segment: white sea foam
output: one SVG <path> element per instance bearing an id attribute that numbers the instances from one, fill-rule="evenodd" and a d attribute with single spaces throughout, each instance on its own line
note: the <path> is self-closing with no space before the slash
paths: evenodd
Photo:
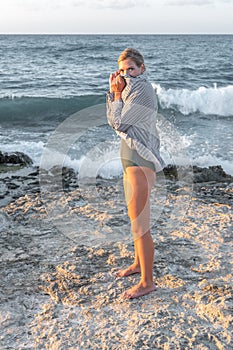
<path id="1" fill-rule="evenodd" d="M 232 175 L 233 177 L 233 165 L 231 161 L 227 160 L 214 156 L 212 156 L 208 154 L 209 155 L 204 155 L 196 157 L 195 157 L 194 161 L 194 165 L 196 165 L 202 167 L 207 167 L 212 166 L 221 165 L 223 169 L 226 173 Z"/>
<path id="2" fill-rule="evenodd" d="M 12 142 L 1 144 L 1 150 L 2 152 L 11 153 L 18 151 L 26 154 L 31 158 L 35 166 L 38 166 L 40 162 L 40 158 L 45 144 L 43 141 L 34 141 L 36 142 L 30 141 L 15 141 L 14 143 Z"/>
<path id="3" fill-rule="evenodd" d="M 222 116 L 233 116 L 233 85 L 229 85 L 225 87 L 217 87 L 216 82 L 213 87 L 205 88 L 207 87 L 202 86 L 195 90 L 181 89 L 166 89 L 162 87 L 158 84 L 153 84 L 153 87 L 156 89 L 159 101 L 162 108 L 172 108 L 180 111 L 182 114 L 187 115 L 192 113 L 199 112 L 209 115 L 210 114 Z"/>
<path id="4" fill-rule="evenodd" d="M 119 151 L 120 145 L 119 140 L 115 140 L 114 142 L 104 142 L 99 144 L 83 155 L 79 159 L 75 159 L 68 154 L 65 160 L 64 166 L 72 167 L 75 171 L 79 173 L 79 178 L 95 178 L 99 176 L 103 178 L 108 179 L 116 178 L 121 176 L 123 171 L 121 163 Z"/>

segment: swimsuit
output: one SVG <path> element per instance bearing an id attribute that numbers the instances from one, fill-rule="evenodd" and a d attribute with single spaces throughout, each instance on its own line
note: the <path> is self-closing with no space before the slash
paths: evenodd
<path id="1" fill-rule="evenodd" d="M 154 171 L 155 171 L 155 167 L 154 163 L 147 160 L 141 157 L 135 149 L 131 149 L 127 144 L 124 139 L 121 139 L 121 146 L 120 150 L 121 160 L 124 171 L 125 172 L 127 167 L 132 166 L 148 167 Z"/>

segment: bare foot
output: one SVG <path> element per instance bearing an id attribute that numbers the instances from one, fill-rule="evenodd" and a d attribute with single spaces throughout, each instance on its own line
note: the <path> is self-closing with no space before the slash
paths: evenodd
<path id="1" fill-rule="evenodd" d="M 138 284 L 124 292 L 123 294 L 123 298 L 126 299 L 130 299 L 137 298 L 150 293 L 154 291 L 155 291 L 155 286 L 153 282 L 152 282 L 149 284 L 145 285 L 141 282 L 138 283 Z"/>
<path id="2" fill-rule="evenodd" d="M 133 264 L 132 265 L 125 269 L 119 270 L 116 274 L 117 277 L 124 277 L 134 274 L 139 273 L 141 272 L 140 267 L 139 265 Z"/>

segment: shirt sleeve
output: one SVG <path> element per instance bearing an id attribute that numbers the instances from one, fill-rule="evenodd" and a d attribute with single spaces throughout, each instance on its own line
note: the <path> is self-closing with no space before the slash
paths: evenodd
<path id="1" fill-rule="evenodd" d="M 120 125 L 121 121 L 121 117 L 123 106 L 123 102 L 122 100 L 118 100 L 114 101 L 114 94 L 109 92 L 107 94 L 107 99 L 106 103 L 107 107 L 107 117 L 109 125 L 113 128 L 117 130 L 117 127 Z"/>

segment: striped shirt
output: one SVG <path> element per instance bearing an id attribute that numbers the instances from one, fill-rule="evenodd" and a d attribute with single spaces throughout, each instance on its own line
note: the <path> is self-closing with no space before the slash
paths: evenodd
<path id="1" fill-rule="evenodd" d="M 163 170 L 164 162 L 160 155 L 160 140 L 156 126 L 157 104 L 157 100 L 155 92 L 152 86 L 149 82 L 145 73 L 144 73 L 135 77 L 125 77 L 126 85 L 122 93 L 122 99 L 114 101 L 112 93 L 107 93 L 107 118 L 110 125 L 120 137 L 124 139 L 129 147 L 136 150 L 141 157 L 154 163 L 156 172 Z"/>

